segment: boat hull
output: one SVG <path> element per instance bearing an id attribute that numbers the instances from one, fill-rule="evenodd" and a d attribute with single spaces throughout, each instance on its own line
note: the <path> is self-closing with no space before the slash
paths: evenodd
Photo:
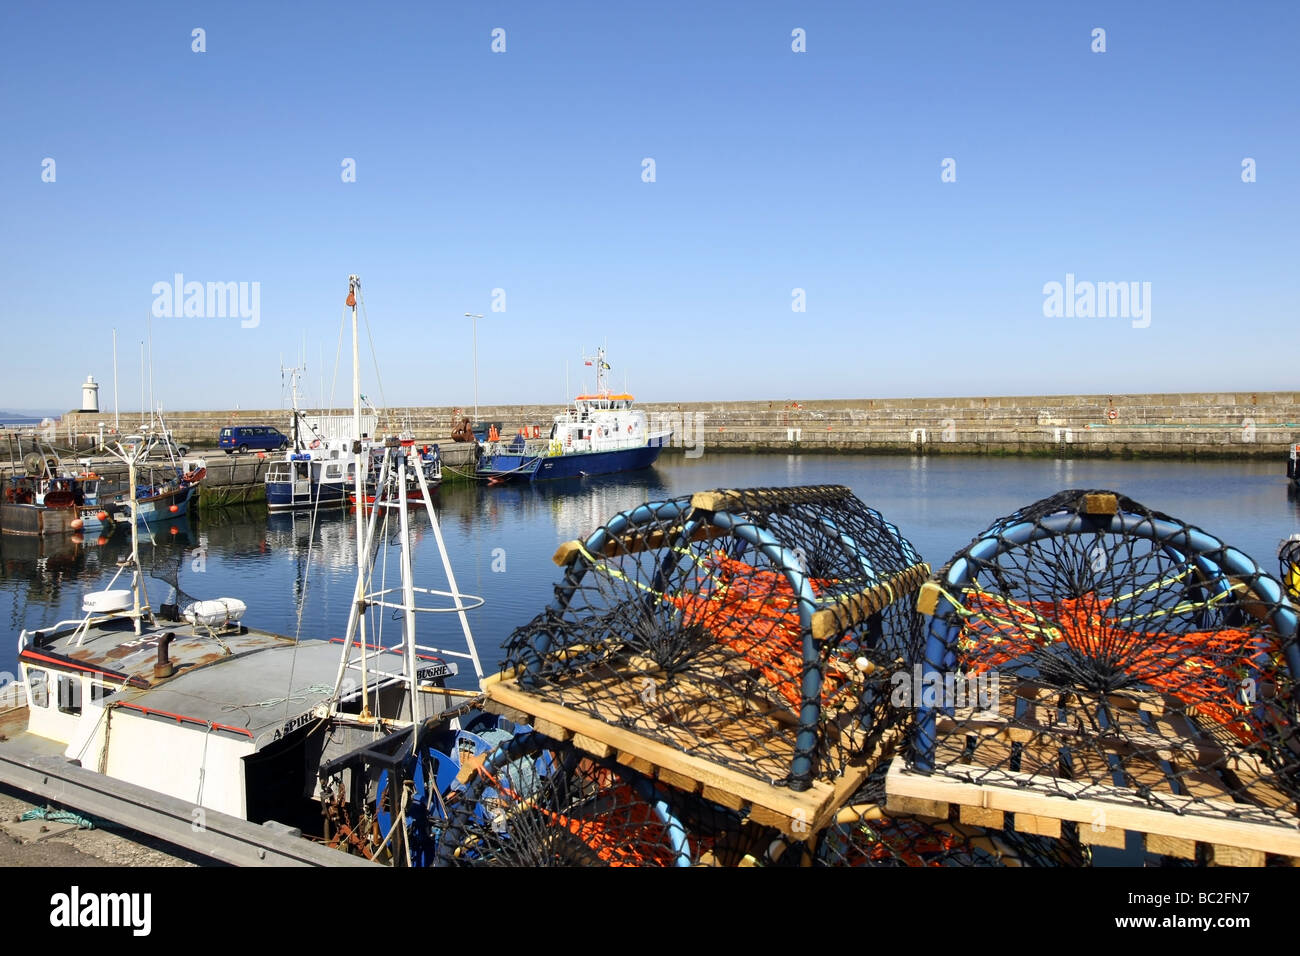
<path id="1" fill-rule="evenodd" d="M 73 527 L 72 522 L 80 516 L 76 508 L 47 508 L 41 505 L 0 502 L 0 529 L 6 534 L 30 536 L 47 536 L 77 533 L 83 529 Z"/>
<path id="2" fill-rule="evenodd" d="M 500 481 L 515 478 L 534 481 L 566 479 L 611 474 L 642 469 L 655 464 L 662 450 L 662 445 L 656 444 L 634 448 L 605 451 L 573 453 L 539 458 L 532 456 L 501 453 L 493 454 L 489 468 L 480 467 L 475 473 L 480 477 Z"/>
<path id="3" fill-rule="evenodd" d="M 348 503 L 347 485 L 335 482 L 324 482 L 308 483 L 300 481 L 267 481 L 266 486 L 266 502 L 268 510 L 277 511 L 319 507 L 331 507 L 342 506 Z"/>
<path id="4" fill-rule="evenodd" d="M 157 496 L 138 500 L 136 509 L 137 519 L 140 524 L 170 520 L 186 515 L 191 501 L 194 496 L 194 487 L 187 485 Z M 123 514 L 124 518 L 129 521 L 129 514 Z"/>

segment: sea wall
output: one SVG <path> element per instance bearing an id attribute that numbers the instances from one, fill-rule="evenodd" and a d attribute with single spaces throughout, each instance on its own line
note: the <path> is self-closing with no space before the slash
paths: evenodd
<path id="1" fill-rule="evenodd" d="M 737 451 L 1029 455 L 1080 457 L 1278 457 L 1291 442 L 1300 440 L 1300 394 L 1288 392 L 1229 392 L 1113 395 L 658 403 L 641 403 L 654 426 L 674 429 L 674 446 L 690 455 L 712 449 Z M 168 422 L 180 441 L 197 449 L 214 447 L 219 429 L 228 425 L 270 424 L 287 431 L 289 415 L 285 409 L 168 412 Z M 410 428 L 420 441 L 448 443 L 453 421 L 473 411 L 445 406 L 402 409 L 381 417 L 381 430 Z M 480 420 L 503 422 L 506 435 L 523 425 L 547 427 L 558 405 L 480 405 Z M 61 447 L 75 441 L 84 449 L 97 442 L 101 425 L 111 430 L 112 415 L 79 413 L 66 414 L 57 427 Z"/>

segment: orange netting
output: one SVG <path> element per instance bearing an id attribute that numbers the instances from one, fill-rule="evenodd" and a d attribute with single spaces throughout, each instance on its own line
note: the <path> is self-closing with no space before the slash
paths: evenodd
<path id="1" fill-rule="evenodd" d="M 800 681 L 803 670 L 802 632 L 796 595 L 786 576 L 780 571 L 760 569 L 716 551 L 710 558 L 712 589 L 705 593 L 666 595 L 665 599 L 683 612 L 683 626 L 697 625 L 705 629 L 722 643 L 743 655 L 776 689 L 791 706 L 797 708 L 801 703 Z M 829 667 L 823 681 L 823 697 L 830 698 L 843 687 L 849 675 Z M 816 597 L 833 581 L 809 578 Z"/>
<path id="2" fill-rule="evenodd" d="M 974 590 L 968 595 L 966 616 L 958 646 L 973 672 L 978 673 L 1026 656 L 1060 641 L 1076 653 L 1117 666 L 1156 691 L 1166 692 L 1228 729 L 1247 745 L 1260 739 L 1250 709 L 1237 695 L 1244 678 L 1260 674 L 1260 656 L 1272 662 L 1273 643 L 1257 632 L 1236 628 L 1178 633 L 1127 630 L 1106 613 L 1113 601 L 1090 592 L 1079 598 L 1067 598 L 1052 602 L 1015 602 Z"/>
<path id="3" fill-rule="evenodd" d="M 478 772 L 484 775 L 499 792 L 522 805 L 530 805 L 554 825 L 565 828 L 595 853 L 599 859 L 612 867 L 672 866 L 677 858 L 671 849 L 663 821 L 629 784 L 620 784 L 601 792 L 599 816 L 579 817 L 538 806 L 523 798 L 484 767 L 479 767 Z M 600 773 L 598 779 L 611 780 L 608 774 Z"/>

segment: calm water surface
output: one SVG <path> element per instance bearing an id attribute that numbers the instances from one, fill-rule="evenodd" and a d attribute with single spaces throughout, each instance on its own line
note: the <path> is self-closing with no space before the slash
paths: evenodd
<path id="1" fill-rule="evenodd" d="M 650 500 L 711 488 L 844 483 L 898 526 L 931 565 L 938 566 L 995 519 L 1063 488 L 1108 488 L 1203 528 L 1251 555 L 1273 574 L 1278 541 L 1300 530 L 1300 503 L 1289 494 L 1283 466 L 1267 463 L 1106 462 L 930 457 L 775 456 L 707 453 L 699 459 L 668 458 L 649 471 L 605 478 L 492 488 L 456 485 L 440 489 L 436 505 L 461 590 L 485 597 L 487 605 L 469 616 L 486 666 L 498 664 L 502 640 L 549 602 L 560 573 L 550 559 L 560 542 L 585 535 L 614 513 Z M 157 529 L 142 540 L 141 561 L 152 569 L 148 584 L 154 606 L 169 598 L 171 582 L 197 598 L 238 597 L 249 606 L 245 624 L 302 637 L 340 637 L 344 631 L 356 568 L 354 519 L 336 510 L 312 523 L 309 516 L 269 515 L 259 507 L 209 514 Z M 82 594 L 107 587 L 118 557 L 129 550 L 129 534 L 122 530 L 103 544 L 0 538 L 0 610 L 7 626 L 0 630 L 0 670 L 14 672 L 18 631 L 78 616 Z M 412 512 L 417 584 L 444 587 L 436 545 L 423 512 Z M 421 643 L 460 647 L 454 616 L 420 615 Z M 400 621 L 383 621 L 384 643 L 398 640 Z M 394 560 L 387 567 L 388 586 L 398 583 Z"/>

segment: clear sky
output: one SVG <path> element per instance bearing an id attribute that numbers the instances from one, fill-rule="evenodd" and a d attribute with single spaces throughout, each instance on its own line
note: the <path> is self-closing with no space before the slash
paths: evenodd
<path id="1" fill-rule="evenodd" d="M 5 3 L 0 156 L 4 322 L 10 331 L 0 408 L 75 407 L 88 372 L 104 384 L 101 406 L 112 407 L 112 328 L 118 328 L 121 407 L 139 407 L 139 350 L 160 281 L 259 282 L 259 325 L 214 316 L 152 318 L 155 396 L 169 408 L 279 407 L 282 362 L 306 347 L 310 396 L 331 383 L 348 273 L 360 273 L 388 405 L 472 403 L 470 312 L 479 312 L 480 402 L 557 402 L 579 386 L 580 352 L 607 342 L 614 383 L 649 401 L 1296 388 L 1300 190 L 1300 4 L 1114 3 L 244 3 L 193 3 Z M 1122 317 L 1044 316 L 1045 283 L 1075 281 L 1151 283 L 1148 328 Z M 336 398 L 349 402 L 346 351 Z M 1254 159 L 1256 182 L 1242 182 L 1243 159 Z M 806 312 L 792 311 L 793 289 L 805 290 Z M 946 158 L 955 160 L 956 182 L 940 181 Z M 492 52 L 495 28 L 505 30 L 505 52 Z M 1105 29 L 1105 53 L 1093 52 L 1095 28 Z M 493 289 L 504 289 L 505 312 L 493 312 Z M 355 160 L 356 182 L 342 181 L 346 158 Z M 805 31 L 806 52 L 793 52 L 795 28 Z M 643 181 L 643 159 L 654 159 L 655 182 Z M 378 392 L 368 355 L 365 392 Z"/>

